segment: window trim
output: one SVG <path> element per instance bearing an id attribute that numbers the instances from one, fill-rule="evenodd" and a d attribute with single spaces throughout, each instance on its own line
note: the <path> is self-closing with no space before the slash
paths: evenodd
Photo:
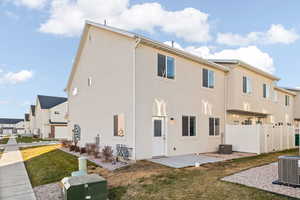
<path id="1" fill-rule="evenodd" d="M 159 72 L 158 69 L 158 62 L 157 63 L 156 71 L 156 73 L 157 71 L 156 76 L 164 80 L 175 80 L 176 78 L 176 59 L 174 57 L 166 55 L 161 53 L 157 53 L 157 61 L 158 61 L 158 57 L 160 55 L 164 56 L 165 58 L 165 71 L 163 75 L 164 76 L 161 76 L 157 73 Z M 172 78 L 170 78 L 167 76 L 168 72 L 168 58 L 172 58 L 173 60 L 174 73 L 174 77 Z"/>
<path id="2" fill-rule="evenodd" d="M 182 115 L 181 118 L 181 137 L 185 138 L 196 137 L 197 135 L 197 116 L 195 115 Z M 183 117 L 187 117 L 188 119 L 188 135 L 183 135 Z M 195 135 L 191 135 L 190 128 L 190 118 L 193 117 L 195 118 L 195 125 L 194 123 L 195 127 Z"/>

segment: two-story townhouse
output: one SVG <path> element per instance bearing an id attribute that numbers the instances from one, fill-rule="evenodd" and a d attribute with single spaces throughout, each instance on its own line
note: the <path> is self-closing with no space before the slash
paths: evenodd
<path id="1" fill-rule="evenodd" d="M 7 135 L 17 134 L 18 129 L 21 129 L 24 121 L 24 119 L 5 118 L 0 118 L 0 134 Z"/>
<path id="2" fill-rule="evenodd" d="M 67 122 L 65 118 L 64 120 L 65 113 L 66 115 L 67 103 L 67 98 L 50 96 L 38 95 L 37 98 L 35 108 L 35 120 L 37 132 L 38 135 L 43 138 L 65 138 L 66 135 L 67 137 Z"/>
<path id="3" fill-rule="evenodd" d="M 25 128 L 24 132 L 25 130 L 25 134 L 30 134 L 30 114 L 26 113 L 24 116 L 24 130 Z"/>
<path id="4" fill-rule="evenodd" d="M 36 126 L 35 111 L 35 105 L 31 105 L 30 107 L 29 114 L 29 122 L 30 122 L 29 124 L 30 134 L 36 134 Z"/>
<path id="5" fill-rule="evenodd" d="M 167 156 L 216 151 L 221 142 L 225 124 L 225 88 L 226 82 L 225 75 L 229 71 L 227 67 L 210 62 L 201 58 L 133 33 L 87 21 L 66 89 L 69 101 L 68 106 L 69 132 L 73 129 L 74 125 L 78 125 L 81 129 L 81 145 L 95 141 L 95 136 L 100 135 L 100 145 L 109 145 L 114 148 L 117 144 L 123 144 L 132 149 L 132 159 L 143 159 L 158 156 Z"/>

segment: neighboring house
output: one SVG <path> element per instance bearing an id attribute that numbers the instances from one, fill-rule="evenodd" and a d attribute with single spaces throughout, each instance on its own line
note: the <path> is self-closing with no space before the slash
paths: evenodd
<path id="1" fill-rule="evenodd" d="M 20 133 L 22 133 L 22 130 L 24 130 L 24 119 L 20 119 L 4 118 L 0 118 L 0 134 L 6 135 L 10 135 Z"/>
<path id="2" fill-rule="evenodd" d="M 65 117 L 67 110 L 67 98 L 61 97 L 48 96 L 38 95 L 37 97 L 35 109 L 35 117 L 37 133 L 38 134 L 43 138 L 50 138 L 65 139 L 69 138 L 68 136 L 68 132 L 67 121 Z"/>
<path id="3" fill-rule="evenodd" d="M 24 132 L 25 130 L 25 134 L 30 134 L 30 114 L 26 113 L 24 117 L 24 130 L 25 128 Z"/>
<path id="4" fill-rule="evenodd" d="M 29 128 L 30 126 L 29 130 L 30 128 L 30 134 L 35 134 L 36 136 L 36 126 L 35 111 L 35 105 L 31 105 L 30 107 L 29 118 L 30 123 Z"/>
<path id="5" fill-rule="evenodd" d="M 295 133 L 290 131 L 295 120 L 294 116 L 296 93 L 276 86 L 279 78 L 238 60 L 207 60 L 172 47 L 130 32 L 91 22 L 87 22 L 85 26 L 79 47 L 65 91 L 68 95 L 68 115 L 69 134 L 71 135 L 75 125 L 79 125 L 81 132 L 80 146 L 90 143 L 95 143 L 95 138 L 100 135 L 100 146 L 111 145 L 116 153 L 117 144 L 123 144 L 132 150 L 131 159 L 144 159 L 159 156 L 168 156 L 216 151 L 220 143 L 226 143 L 233 134 L 235 140 L 231 140 L 235 150 L 241 146 L 240 150 L 244 149 L 248 152 L 262 153 L 280 149 L 292 148 L 294 145 L 291 141 Z M 267 134 L 270 132 L 279 133 L 280 138 Z"/>

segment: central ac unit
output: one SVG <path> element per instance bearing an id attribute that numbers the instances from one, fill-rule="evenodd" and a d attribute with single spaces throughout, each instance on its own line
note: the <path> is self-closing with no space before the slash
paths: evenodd
<path id="1" fill-rule="evenodd" d="M 281 156 L 279 157 L 278 166 L 278 183 L 281 184 L 289 185 L 294 186 L 300 186 L 300 156 Z"/>

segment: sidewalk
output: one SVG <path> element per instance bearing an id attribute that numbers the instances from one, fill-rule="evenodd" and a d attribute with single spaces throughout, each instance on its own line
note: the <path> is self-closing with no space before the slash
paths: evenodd
<path id="1" fill-rule="evenodd" d="M 10 144 L 6 148 L 0 160 L 0 199 L 7 200 L 36 200 L 26 169 L 23 160 L 21 153 L 18 149 L 18 146 L 13 145 L 16 144 L 16 140 L 14 138 L 10 138 L 7 144 Z"/>

